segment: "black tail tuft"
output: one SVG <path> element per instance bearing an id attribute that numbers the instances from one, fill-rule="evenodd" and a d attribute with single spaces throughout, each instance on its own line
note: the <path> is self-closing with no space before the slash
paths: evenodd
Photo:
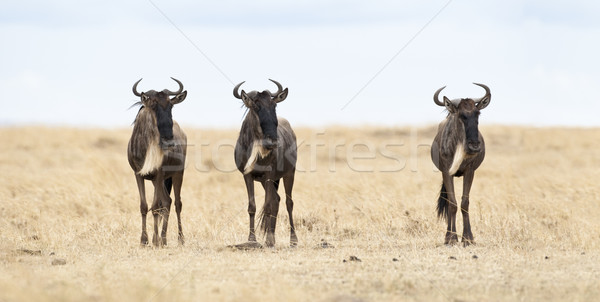
<path id="1" fill-rule="evenodd" d="M 267 226 L 270 224 L 270 214 L 265 212 L 267 211 L 265 210 L 266 206 L 266 204 L 262 209 L 259 215 L 259 219 L 258 224 L 260 225 L 260 229 L 264 236 L 267 230 Z"/>
<path id="2" fill-rule="evenodd" d="M 170 195 L 172 187 L 172 178 L 170 177 L 164 180 L 164 184 L 166 189 L 167 195 Z"/>
<path id="3" fill-rule="evenodd" d="M 445 187 L 444 184 L 442 184 L 437 204 L 437 213 L 438 219 L 447 218 L 448 216 L 448 195 Z"/>
<path id="4" fill-rule="evenodd" d="M 271 224 L 271 218 L 276 217 L 277 213 L 272 213 L 272 206 L 269 202 L 271 201 L 265 200 L 265 202 L 261 211 L 259 215 L 259 223 L 261 231 L 262 231 L 264 235 L 267 231 L 268 226 Z M 277 192 L 280 180 L 279 179 L 275 181 L 274 181 L 276 201 L 278 203 L 280 199 L 280 198 Z"/>

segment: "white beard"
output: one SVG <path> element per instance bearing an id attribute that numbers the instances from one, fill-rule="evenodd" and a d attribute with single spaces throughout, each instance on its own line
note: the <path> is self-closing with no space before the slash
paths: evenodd
<path id="1" fill-rule="evenodd" d="M 456 173 L 460 167 L 464 159 L 466 154 L 464 150 L 463 143 L 459 142 L 456 148 L 452 164 L 449 170 L 449 174 L 452 176 L 456 174 Z"/>
<path id="2" fill-rule="evenodd" d="M 269 155 L 271 151 L 272 150 L 268 150 L 263 147 L 260 140 L 255 140 L 253 143 L 250 156 L 244 168 L 244 174 L 247 174 L 253 171 L 256 161 L 260 158 L 258 157 L 263 158 Z"/>
<path id="3" fill-rule="evenodd" d="M 160 168 L 162 164 L 164 155 L 163 150 L 161 149 L 157 140 L 150 142 L 150 143 L 146 152 L 145 160 L 142 168 L 137 173 L 142 176 L 147 175 Z"/>

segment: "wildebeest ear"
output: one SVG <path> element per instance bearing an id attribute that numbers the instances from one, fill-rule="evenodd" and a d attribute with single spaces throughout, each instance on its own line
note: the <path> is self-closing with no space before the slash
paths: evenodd
<path id="1" fill-rule="evenodd" d="M 145 96 L 145 93 L 141 93 L 141 96 L 140 96 L 142 103 L 146 102 L 149 98 L 146 94 Z"/>
<path id="2" fill-rule="evenodd" d="M 449 100 L 445 95 L 443 98 L 445 106 L 450 113 L 454 113 L 456 108 L 455 107 L 451 100 Z"/>
<path id="3" fill-rule="evenodd" d="M 243 89 L 241 92 L 241 98 L 244 103 L 246 107 L 251 108 L 253 107 L 254 103 L 251 98 L 250 99 Z"/>
<path id="4" fill-rule="evenodd" d="M 273 101 L 277 103 L 284 101 L 287 97 L 288 93 L 288 88 L 286 88 L 274 98 Z"/>
<path id="5" fill-rule="evenodd" d="M 487 107 L 489 104 L 491 100 L 491 96 L 486 96 L 481 99 L 476 103 L 476 107 L 480 110 L 481 110 Z"/>
<path id="6" fill-rule="evenodd" d="M 174 97 L 170 100 L 173 105 L 176 104 L 180 103 L 185 100 L 185 99 L 187 95 L 187 90 L 179 94 Z"/>

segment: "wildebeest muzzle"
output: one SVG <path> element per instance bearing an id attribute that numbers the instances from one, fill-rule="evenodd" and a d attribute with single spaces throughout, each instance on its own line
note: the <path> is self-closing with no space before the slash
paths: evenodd
<path id="1" fill-rule="evenodd" d="M 161 137 L 160 142 L 160 146 L 162 150 L 166 150 L 174 148 L 176 144 L 172 136 L 170 139 Z"/>
<path id="2" fill-rule="evenodd" d="M 480 141 L 476 140 L 478 141 L 467 141 L 467 153 L 470 154 L 475 154 L 481 151 L 481 145 Z"/>
<path id="3" fill-rule="evenodd" d="M 264 138 L 262 141 L 262 143 L 263 147 L 269 150 L 275 149 L 276 148 L 278 143 L 277 140 L 278 139 L 268 138 Z"/>

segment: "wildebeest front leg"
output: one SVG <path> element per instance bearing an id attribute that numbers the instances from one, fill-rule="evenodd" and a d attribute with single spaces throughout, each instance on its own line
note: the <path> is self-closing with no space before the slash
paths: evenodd
<path id="1" fill-rule="evenodd" d="M 161 216 L 163 223 L 162 222 L 161 240 L 160 245 L 167 245 L 167 237 L 168 223 L 172 201 L 167 190 L 165 186 L 165 182 L 163 181 L 162 185 L 163 191 L 162 189 L 163 194 L 162 195 L 160 205 L 161 203 L 161 208 L 159 212 Z"/>
<path id="2" fill-rule="evenodd" d="M 265 245 L 272 248 L 275 244 L 275 232 L 280 198 L 277 193 L 277 189 L 279 182 L 279 180 L 268 179 L 267 181 L 263 182 L 263 186 L 265 190 L 265 204 L 269 207 L 265 209 L 267 214 L 265 215 L 267 231 Z"/>
<path id="3" fill-rule="evenodd" d="M 157 175 L 153 181 L 154 189 L 153 203 L 151 209 L 153 215 L 154 221 L 153 245 L 157 247 L 163 244 L 162 240 L 159 236 L 159 232 L 158 230 L 161 219 L 164 214 L 163 203 L 166 194 L 164 184 L 164 178 Z"/>
<path id="4" fill-rule="evenodd" d="M 148 211 L 148 205 L 146 200 L 145 191 L 145 186 L 144 179 L 140 176 L 136 174 L 136 180 L 140 197 L 140 209 L 142 221 L 142 227 L 140 243 L 142 245 L 148 245 L 148 237 L 146 229 L 146 219 Z"/>
<path id="5" fill-rule="evenodd" d="M 448 209 L 447 224 L 447 232 L 445 236 L 445 244 L 449 245 L 457 243 L 458 239 L 456 229 L 456 222 L 457 204 L 455 196 L 453 177 L 447 173 L 443 173 L 443 180 L 447 193 L 448 200 L 447 201 Z"/>
<path id="6" fill-rule="evenodd" d="M 254 181 L 251 175 L 244 175 L 244 179 L 246 186 L 248 197 L 248 203 L 249 225 L 249 232 L 248 241 L 252 242 L 256 242 L 255 229 L 255 220 L 256 206 L 254 194 Z"/>
<path id="7" fill-rule="evenodd" d="M 298 239 L 296 235 L 293 220 L 293 208 L 294 204 L 292 198 L 292 192 L 294 181 L 294 171 L 290 175 L 283 178 L 286 197 L 286 205 L 289 218 L 290 226 L 290 246 L 293 247 L 297 246 L 298 242 Z"/>
<path id="8" fill-rule="evenodd" d="M 474 243 L 474 239 L 471 230 L 470 222 L 469 217 L 469 195 L 471 187 L 474 177 L 474 171 L 468 171 L 464 173 L 463 186 L 463 193 L 461 205 L 461 211 L 463 219 L 463 228 L 462 241 L 464 246 Z"/>

